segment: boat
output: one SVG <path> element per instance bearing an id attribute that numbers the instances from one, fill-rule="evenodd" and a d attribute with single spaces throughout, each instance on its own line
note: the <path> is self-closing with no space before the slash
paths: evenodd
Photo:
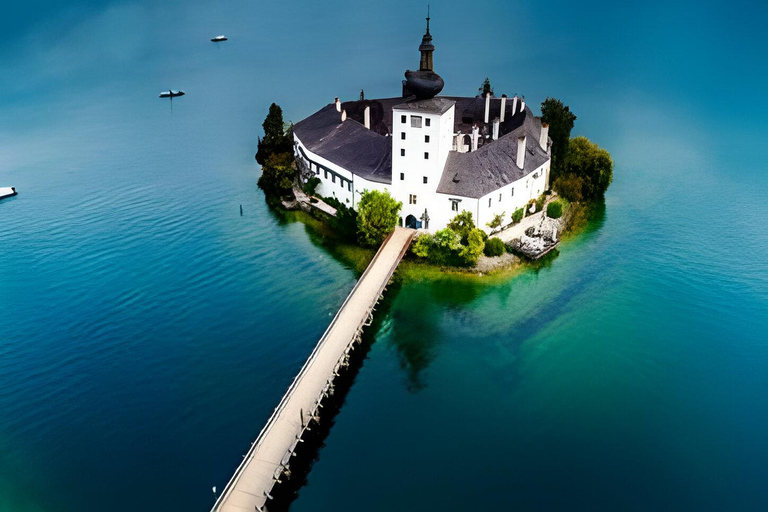
<path id="1" fill-rule="evenodd" d="M 226 41 L 229 39 L 223 35 L 219 35 L 211 39 L 212 42 L 219 42 Z"/>
<path id="2" fill-rule="evenodd" d="M 17 191 L 16 191 L 15 187 L 0 187 L 0 199 L 5 199 L 3 198 L 11 197 L 17 195 Z"/>
<path id="3" fill-rule="evenodd" d="M 167 91 L 164 91 L 160 93 L 159 97 L 162 98 L 170 98 L 177 97 L 185 95 L 184 91 L 178 91 L 171 90 Z"/>

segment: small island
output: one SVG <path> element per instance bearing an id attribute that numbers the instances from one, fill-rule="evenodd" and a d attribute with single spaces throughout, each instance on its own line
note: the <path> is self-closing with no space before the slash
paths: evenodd
<path id="1" fill-rule="evenodd" d="M 421 57 L 418 71 L 406 71 L 400 97 L 366 100 L 363 90 L 356 101 L 334 101 L 300 122 L 285 126 L 281 108 L 273 103 L 263 124 L 264 138 L 259 138 L 256 159 L 263 168 L 259 183 L 271 205 L 288 209 L 301 209 L 326 222 L 340 239 L 370 247 L 378 246 L 398 225 L 418 231 L 410 248 L 411 259 L 449 270 L 465 269 L 482 273 L 513 266 L 523 260 L 535 261 L 556 250 L 562 236 L 584 227 L 596 205 L 600 205 L 613 176 L 613 162 L 609 153 L 584 137 L 570 138 L 576 117 L 561 100 L 549 97 L 541 103 L 541 116 L 534 116 L 523 95 L 496 96 L 487 77 L 473 97 L 439 96 L 445 82 L 433 69 L 433 46 L 427 17 L 427 27 L 419 48 Z"/>

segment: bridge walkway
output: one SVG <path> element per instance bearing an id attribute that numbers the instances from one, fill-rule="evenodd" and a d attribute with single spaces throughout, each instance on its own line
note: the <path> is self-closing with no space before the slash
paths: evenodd
<path id="1" fill-rule="evenodd" d="M 291 457 L 310 421 L 318 416 L 321 401 L 328 393 L 338 369 L 345 363 L 347 354 L 360 339 L 363 327 L 370 321 L 374 309 L 415 234 L 414 230 L 398 227 L 383 243 L 305 363 L 214 505 L 213 512 L 236 512 L 260 510 L 266 512 L 270 492 L 278 479 L 288 470 Z"/>

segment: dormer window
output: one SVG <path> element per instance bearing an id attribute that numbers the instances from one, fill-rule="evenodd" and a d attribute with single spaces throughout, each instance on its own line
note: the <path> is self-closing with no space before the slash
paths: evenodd
<path id="1" fill-rule="evenodd" d="M 411 127 L 414 128 L 421 128 L 422 126 L 422 117 L 420 116 L 411 116 Z"/>

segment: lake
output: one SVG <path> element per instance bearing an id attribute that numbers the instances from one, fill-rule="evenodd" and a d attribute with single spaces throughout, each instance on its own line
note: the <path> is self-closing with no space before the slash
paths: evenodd
<path id="1" fill-rule="evenodd" d="M 749 19 L 732 18 L 720 8 L 673 6 L 661 17 L 651 7 L 523 3 L 513 11 L 493 1 L 469 12 L 448 1 L 431 5 L 436 69 L 445 79 L 447 95 L 473 95 L 487 74 L 499 94 L 524 94 L 533 108 L 549 95 L 561 98 L 579 115 L 573 135 L 585 135 L 612 153 L 617 166 L 604 211 L 583 234 L 564 243 L 550 264 L 507 279 L 406 280 L 393 289 L 371 336 L 375 341 L 292 510 L 762 510 L 768 507 L 768 437 L 768 200 L 765 107 L 756 100 L 767 71 L 747 57 L 765 46 L 756 27 L 766 8 L 753 7 Z M 245 2 L 75 2 L 65 7 L 38 1 L 14 7 L 13 38 L 0 45 L 0 69 L 13 79 L 0 83 L 0 186 L 15 186 L 20 194 L 0 204 L 0 511 L 207 510 L 213 503 L 212 485 L 222 488 L 352 287 L 358 273 L 306 227 L 270 211 L 257 187 L 256 138 L 271 101 L 282 105 L 287 120 L 298 121 L 334 99 L 397 96 L 404 69 L 417 65 L 424 10 L 405 1 L 379 5 L 346 2 L 269 6 Z M 186 90 L 173 104 L 156 96 L 169 88 Z M 495 33 L 495 50 L 467 34 Z M 231 39 L 218 47 L 207 40 L 222 33 Z"/>

